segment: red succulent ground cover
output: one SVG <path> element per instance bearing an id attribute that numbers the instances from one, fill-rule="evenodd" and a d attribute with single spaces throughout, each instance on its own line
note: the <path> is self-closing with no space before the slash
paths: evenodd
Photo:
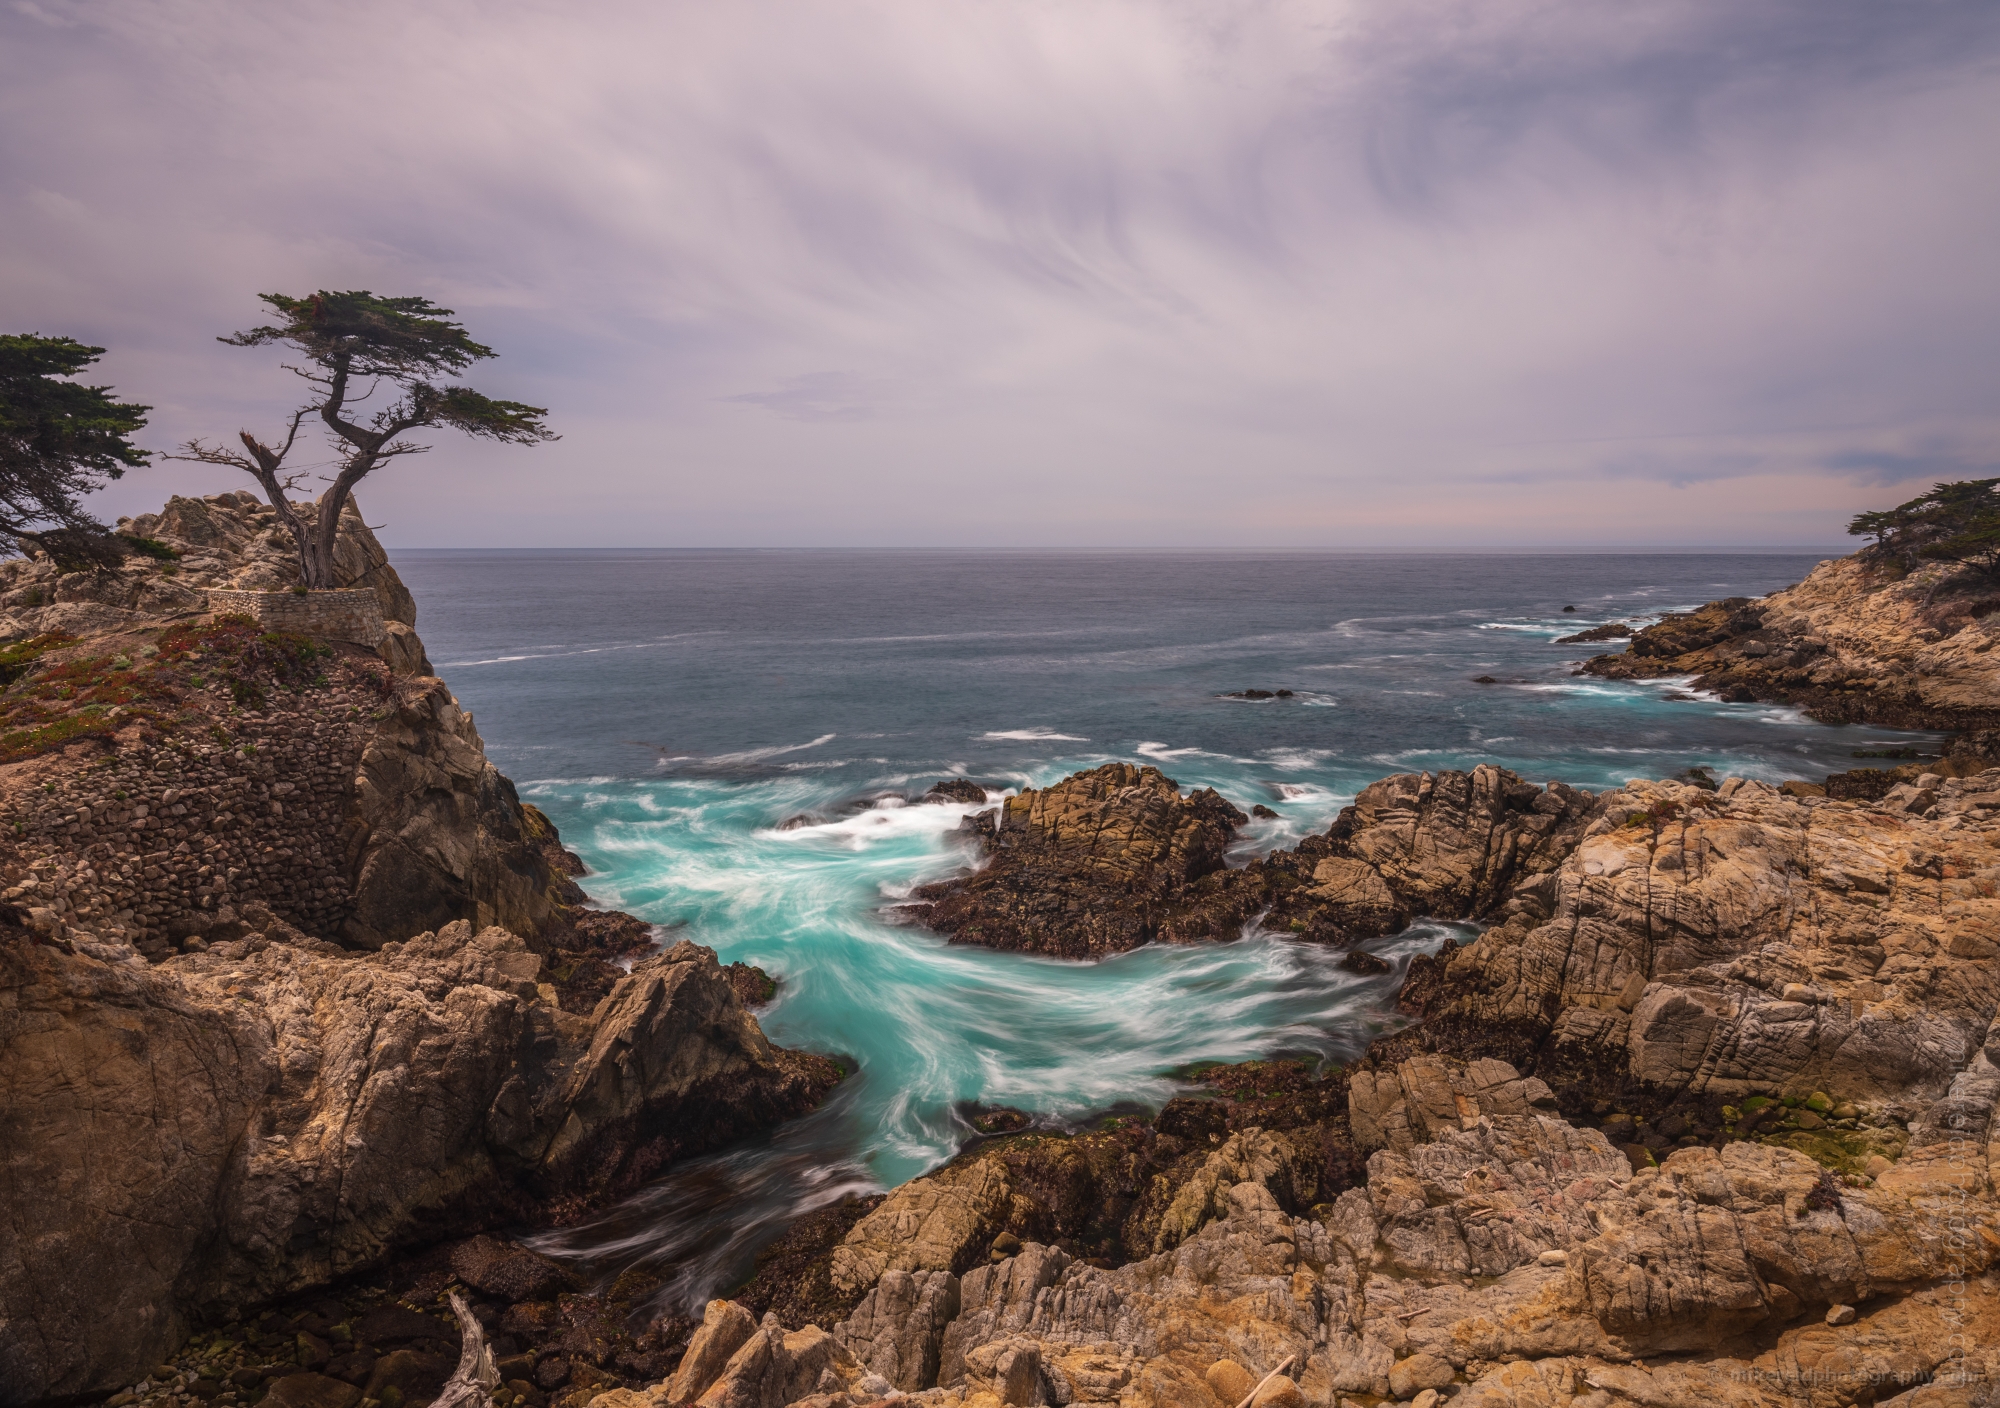
<path id="1" fill-rule="evenodd" d="M 101 653 L 85 653 L 92 643 L 58 631 L 0 648 L 0 765 L 31 757 L 85 737 L 108 735 L 140 721 L 167 735 L 220 727 L 231 706 L 252 711 L 265 708 L 273 691 L 299 692 L 367 679 L 384 696 L 391 687 L 388 671 L 370 660 L 344 658 L 334 648 L 303 635 L 266 631 L 249 615 L 220 615 L 207 622 L 173 625 L 150 638 L 142 632 L 104 642 Z"/>

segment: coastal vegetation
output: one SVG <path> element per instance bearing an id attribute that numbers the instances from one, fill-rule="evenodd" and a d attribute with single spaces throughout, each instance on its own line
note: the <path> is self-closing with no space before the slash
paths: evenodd
<path id="1" fill-rule="evenodd" d="M 2000 577 L 2000 477 L 1937 483 L 1929 491 L 1891 509 L 1861 513 L 1850 522 L 1849 534 L 1875 539 L 1869 551 L 1910 571 L 1927 560 L 1961 565 L 1986 578 Z"/>
<path id="2" fill-rule="evenodd" d="M 145 425 L 148 406 L 115 400 L 110 387 L 81 384 L 70 379 L 101 358 L 106 350 L 65 337 L 0 334 L 0 550 L 42 550 L 63 565 L 114 563 L 122 556 L 103 525 L 82 507 L 82 497 L 147 461 L 150 453 L 134 445 L 130 437 Z"/>
<path id="3" fill-rule="evenodd" d="M 280 320 L 217 339 L 235 347 L 283 346 L 304 357 L 305 366 L 287 365 L 312 388 L 306 403 L 294 410 L 282 438 L 261 439 L 246 430 L 239 432 L 242 451 L 191 439 L 173 458 L 238 468 L 255 478 L 297 546 L 301 585 L 311 591 L 335 586 L 334 554 L 342 513 L 357 483 L 396 458 L 427 452 L 429 445 L 406 437 L 423 430 L 446 429 L 498 443 L 526 445 L 557 439 L 544 423 L 546 408 L 486 397 L 470 387 L 442 382 L 497 354 L 450 319 L 453 311 L 414 296 L 383 297 L 365 290 L 334 293 L 323 290 L 304 297 L 259 295 Z M 307 475 L 285 468 L 307 418 L 320 420 L 336 453 L 328 488 L 311 504 L 295 504 L 288 495 Z M 357 409 L 386 384 L 394 398 L 371 414 Z"/>

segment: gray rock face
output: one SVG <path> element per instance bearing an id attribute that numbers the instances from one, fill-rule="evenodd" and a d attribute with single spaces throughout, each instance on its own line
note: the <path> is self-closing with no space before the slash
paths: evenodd
<path id="1" fill-rule="evenodd" d="M 540 959 L 515 935 L 460 923 L 363 957 L 314 941 L 227 943 L 153 967 L 136 960 L 108 963 L 34 943 L 0 942 L 0 1165 L 8 1192 L 0 1241 L 0 1379 L 30 1399 L 134 1382 L 184 1335 L 191 1317 L 301 1289 L 368 1265 L 396 1246 L 472 1229 L 498 1215 L 532 1213 L 537 1199 L 616 1186 L 618 1170 L 645 1141 L 694 1150 L 808 1106 L 817 1094 L 744 1014 L 711 951 L 686 944 L 637 966 L 592 1019 L 564 1014 L 536 996 Z"/>
<path id="2" fill-rule="evenodd" d="M 487 759 L 473 720 L 440 681 L 418 679 L 396 693 L 393 713 L 370 734 L 357 766 L 348 843 L 353 868 L 352 911 L 340 937 L 358 947 L 373 948 L 415 932 L 463 919 L 478 928 L 496 924 L 526 935 L 539 935 L 556 912 L 556 879 L 524 830 L 523 811 L 512 783 Z"/>
<path id="3" fill-rule="evenodd" d="M 893 1271 L 886 1271 L 846 1320 L 832 1329 L 833 1336 L 852 1354 L 864 1370 L 879 1375 L 897 1389 L 911 1392 L 937 1383 L 944 1328 L 961 1313 L 960 1280 L 946 1271 Z"/>

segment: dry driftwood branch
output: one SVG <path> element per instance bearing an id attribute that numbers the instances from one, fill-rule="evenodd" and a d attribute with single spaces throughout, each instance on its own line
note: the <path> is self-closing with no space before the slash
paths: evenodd
<path id="1" fill-rule="evenodd" d="M 1299 1356 L 1295 1354 L 1289 1356 L 1261 1380 L 1253 1390 L 1235 1408 L 1249 1408 L 1259 1393 L 1273 1380 L 1289 1371 Z M 439 1404 L 443 1404 L 443 1399 L 439 1399 Z"/>
<path id="2" fill-rule="evenodd" d="M 453 1291 L 450 1296 L 450 1305 L 460 1325 L 462 1336 L 461 1358 L 455 1371 L 433 1403 L 433 1408 L 492 1408 L 491 1392 L 501 1381 L 482 1328 L 461 1293 Z"/>

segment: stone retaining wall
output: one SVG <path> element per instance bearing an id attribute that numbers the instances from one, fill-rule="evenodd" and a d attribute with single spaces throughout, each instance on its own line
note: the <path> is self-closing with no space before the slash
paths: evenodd
<path id="1" fill-rule="evenodd" d="M 289 591 L 254 591 L 212 588 L 206 591 L 211 612 L 247 614 L 271 630 L 304 634 L 323 639 L 342 640 L 378 649 L 386 637 L 382 606 L 378 593 L 369 589 L 344 589 L 300 593 Z"/>
<path id="2" fill-rule="evenodd" d="M 229 735 L 148 743 L 132 735 L 96 765 L 68 770 L 0 805 L 0 826 L 12 835 L 11 857 L 0 865 L 0 900 L 26 910 L 32 926 L 76 938 L 125 942 L 156 960 L 185 938 L 213 933 L 229 938 L 242 930 L 238 908 L 262 906 L 310 935 L 338 936 L 352 910 L 349 853 L 356 773 L 366 741 L 378 724 L 382 702 L 363 689 L 337 687 L 304 695 L 280 712 L 242 714 L 230 719 Z"/>

